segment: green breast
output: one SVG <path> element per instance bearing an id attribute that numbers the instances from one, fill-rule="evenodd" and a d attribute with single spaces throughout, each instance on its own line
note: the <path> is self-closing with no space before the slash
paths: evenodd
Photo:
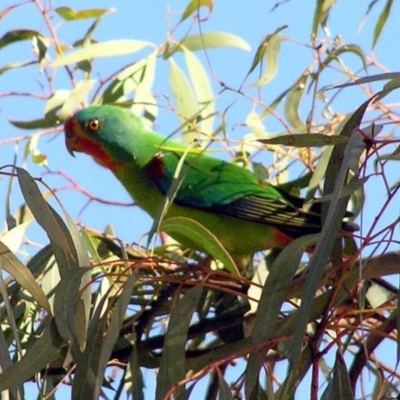
<path id="1" fill-rule="evenodd" d="M 169 208 L 165 218 L 166 219 L 174 217 L 184 217 L 192 219 L 203 225 L 207 229 L 217 238 L 227 251 L 234 255 L 247 255 L 271 247 L 280 247 L 276 240 L 276 230 L 270 226 L 221 215 L 215 213 L 189 207 L 173 204 Z M 153 218 L 157 216 L 164 199 L 163 195 L 153 183 L 148 178 L 144 169 L 138 167 L 132 163 L 114 171 L 114 173 L 126 189 L 137 204 Z M 174 234 L 173 238 L 185 246 L 196 249 L 202 250 L 198 244 L 193 242 L 190 237 L 179 234 Z"/>

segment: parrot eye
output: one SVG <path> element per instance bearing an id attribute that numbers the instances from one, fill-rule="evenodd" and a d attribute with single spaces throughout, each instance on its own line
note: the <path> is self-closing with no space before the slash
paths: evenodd
<path id="1" fill-rule="evenodd" d="M 97 132 L 99 130 L 100 126 L 100 121 L 97 119 L 89 119 L 86 125 L 89 130 L 93 132 Z"/>

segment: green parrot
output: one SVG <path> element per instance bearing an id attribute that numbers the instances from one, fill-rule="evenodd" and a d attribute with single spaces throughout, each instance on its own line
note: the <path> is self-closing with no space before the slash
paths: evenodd
<path id="1" fill-rule="evenodd" d="M 303 200 L 287 193 L 280 189 L 260 180 L 250 171 L 237 165 L 196 152 L 188 152 L 185 156 L 182 170 L 183 178 L 173 202 L 168 209 L 164 219 L 175 217 L 186 217 L 198 222 L 211 232 L 232 256 L 248 255 L 264 249 L 283 248 L 297 237 L 321 232 L 321 216 L 316 212 L 302 210 Z M 67 150 L 73 155 L 75 151 L 88 154 L 114 174 L 139 206 L 153 218 L 157 217 L 165 196 L 171 185 L 179 163 L 185 152 L 186 147 L 145 128 L 140 119 L 129 111 L 120 107 L 111 105 L 90 106 L 78 112 L 64 123 L 65 137 Z M 178 233 L 173 235 L 174 239 L 188 247 L 198 249 L 198 245 L 185 236 Z"/>

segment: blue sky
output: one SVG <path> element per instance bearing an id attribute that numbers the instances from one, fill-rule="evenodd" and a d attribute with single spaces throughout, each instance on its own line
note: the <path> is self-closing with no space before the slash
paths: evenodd
<path id="1" fill-rule="evenodd" d="M 282 45 L 278 75 L 263 91 L 263 100 L 268 104 L 283 90 L 289 86 L 310 63 L 314 53 L 299 43 L 309 43 L 313 14 L 314 2 L 292 0 L 271 11 L 274 2 L 255 0 L 251 2 L 220 0 L 216 2 L 212 17 L 200 27 L 204 32 L 217 31 L 232 33 L 244 39 L 252 47 L 250 52 L 235 49 L 209 50 L 208 55 L 212 71 L 228 86 L 237 89 L 241 84 L 250 66 L 258 45 L 264 36 L 284 25 L 289 26 L 281 34 L 294 39 L 298 43 L 286 41 Z M 147 41 L 159 45 L 165 42 L 167 29 L 176 26 L 188 1 L 124 1 L 114 2 L 97 0 L 95 8 L 114 8 L 114 12 L 104 18 L 94 36 L 99 41 L 127 38 Z M 91 193 L 109 201 L 131 203 L 129 196 L 111 174 L 81 154 L 74 159 L 65 150 L 63 134 L 43 136 L 38 143 L 40 151 L 48 157 L 48 169 L 53 172 L 62 171 Z M 102 231 L 107 224 L 112 224 L 117 235 L 128 242 L 138 241 L 142 233 L 150 229 L 152 220 L 135 207 L 116 207 L 92 202 L 81 212 L 88 199 L 73 190 L 59 190 L 58 195 L 65 208 L 72 217 L 85 225 Z M 340 35 L 342 42 L 358 44 L 368 55 L 372 42 L 372 21 L 376 21 L 380 8 L 379 4 L 374 8 L 363 25 L 362 20 L 369 3 L 340 0 L 329 19 L 330 38 Z M 11 126 L 6 119 L 27 120 L 41 118 L 44 111 L 45 101 L 17 96 L 0 98 L 0 141 L 24 136 L 30 133 Z M 398 27 L 399 3 L 394 3 L 392 15 L 373 54 L 388 71 L 396 71 L 399 67 L 400 41 L 398 41 Z M 248 114 L 255 108 L 251 101 L 228 93 L 217 100 L 217 110 L 223 110 L 229 106 L 227 114 L 227 132 L 230 140 L 238 140 L 250 131 L 243 124 Z M 50 187 L 59 189 L 70 184 L 58 174 L 46 173 L 29 159 L 23 162 L 23 148 L 26 142 L 22 141 L 17 150 L 14 143 L 0 146 L 1 165 L 12 164 L 17 151 L 18 166 L 25 165 L 33 176 L 41 176 Z M 33 92 L 45 94 L 41 87 L 45 77 L 34 67 L 28 67 L 23 80 L 19 72 L 9 72 L 0 77 L 0 92 Z M 9 30 L 27 28 L 37 30 L 47 34 L 43 21 L 35 6 L 30 4 L 12 12 L 0 22 L 0 37 Z M 156 78 L 153 88 L 161 105 L 165 106 L 172 97 L 168 79 L 168 62 L 158 60 Z M 337 112 L 352 112 L 367 98 L 358 87 L 352 87 L 338 95 L 335 104 Z M 106 58 L 95 61 L 95 77 L 106 77 L 120 65 L 139 59 L 145 55 L 147 50 L 140 53 L 116 58 Z M 57 34 L 66 43 L 71 43 L 83 36 L 91 22 L 85 20 L 58 26 Z M 30 58 L 31 44 L 27 42 L 0 51 L 0 67 L 12 61 L 22 61 Z M 373 221 L 377 208 L 385 201 L 385 193 L 377 180 L 373 195 L 367 195 L 367 207 L 363 217 L 363 223 L 366 227 Z M 178 118 L 170 111 L 160 108 L 155 128 L 167 136 L 180 125 Z M 73 88 L 61 69 L 56 74 L 56 90 Z M 333 72 L 323 75 L 323 83 L 344 83 L 345 75 Z M 265 123 L 266 130 L 271 133 L 279 133 L 284 129 L 277 119 L 269 118 Z M 63 1 L 54 0 L 54 6 L 68 6 L 77 10 L 82 9 L 83 2 L 67 0 Z M 347 54 L 343 59 L 355 71 L 360 71 L 361 65 L 358 58 Z M 31 239 L 39 243 L 46 243 L 46 237 L 39 229 L 33 229 Z M 191 24 L 190 20 L 172 33 L 174 39 L 179 40 Z M 14 211 L 22 201 L 17 189 L 12 192 L 11 207 Z M 394 206 L 386 214 L 382 220 L 383 225 L 393 219 L 393 212 L 398 212 Z M 0 183 L 0 196 L 6 197 L 8 181 L 4 178 Z M 303 119 L 308 115 L 310 104 L 306 99 L 300 109 Z M 253 72 L 246 82 L 246 88 L 257 80 L 257 73 Z M 271 160 L 272 154 L 266 153 L 259 157 L 267 165 Z M 389 179 L 393 183 L 399 176 L 388 169 Z M 214 92 L 218 92 L 220 88 L 216 80 L 212 80 Z M 393 104 L 396 100 L 396 92 L 386 101 Z M 377 92 L 382 86 L 381 82 L 372 86 Z M 14 3 L 8 0 L 3 3 L 3 8 Z M 229 159 L 225 151 L 217 155 Z M 382 72 L 377 69 L 371 69 L 370 73 Z M 198 54 L 201 60 L 205 60 L 204 54 Z M 49 55 L 54 59 L 55 55 L 53 50 Z M 177 62 L 182 63 L 182 59 L 177 56 Z M 254 95 L 256 89 L 248 89 Z M 0 214 L 4 218 L 4 207 Z M 152 376 L 151 370 L 145 375 Z"/>

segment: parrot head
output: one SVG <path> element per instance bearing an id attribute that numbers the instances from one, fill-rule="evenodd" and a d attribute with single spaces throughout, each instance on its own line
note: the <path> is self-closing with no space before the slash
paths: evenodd
<path id="1" fill-rule="evenodd" d="M 127 161 L 131 161 L 134 157 L 135 141 L 135 133 L 139 133 L 143 128 L 139 118 L 130 112 L 120 107 L 108 105 L 92 106 L 79 111 L 65 122 L 64 126 L 66 146 L 70 154 L 74 156 L 74 152 L 82 152 L 91 156 L 100 164 L 112 170 L 118 165 Z"/>

